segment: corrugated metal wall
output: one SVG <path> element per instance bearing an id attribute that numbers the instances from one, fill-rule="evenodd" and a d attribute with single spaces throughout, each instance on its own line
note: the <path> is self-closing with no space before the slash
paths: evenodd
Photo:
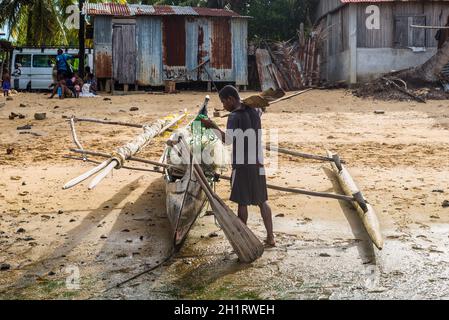
<path id="1" fill-rule="evenodd" d="M 107 17 L 99 16 L 95 18 L 94 39 L 95 55 L 94 70 L 97 78 L 112 78 L 112 17 Z"/>
<path id="2" fill-rule="evenodd" d="M 152 85 L 153 86 L 158 86 L 163 85 L 162 70 L 163 70 L 162 55 L 162 22 L 160 17 L 139 17 L 137 21 L 137 83 L 142 86 Z"/>
<path id="3" fill-rule="evenodd" d="M 186 67 L 189 72 L 188 72 L 186 76 L 188 81 L 196 81 L 198 78 L 198 70 L 191 71 L 198 65 L 198 27 L 197 20 L 193 18 L 188 17 L 186 20 Z"/>
<path id="4" fill-rule="evenodd" d="M 196 50 L 197 56 L 197 65 L 198 65 L 208 60 L 210 62 L 206 64 L 205 67 L 211 73 L 210 63 L 211 55 L 211 27 L 210 20 L 206 18 L 199 18 L 195 19 L 198 25 L 198 36 L 197 43 L 198 49 Z M 198 80 L 203 81 L 210 81 L 209 77 L 203 67 L 198 73 Z"/>
<path id="5" fill-rule="evenodd" d="M 234 74 L 234 78 L 237 85 L 248 85 L 248 42 L 247 38 L 248 30 L 247 28 L 248 24 L 247 20 L 243 19 L 232 19 L 233 58 Z"/>
<path id="6" fill-rule="evenodd" d="M 220 18 L 194 17 L 173 17 L 143 16 L 136 19 L 136 45 L 137 49 L 136 68 L 136 83 L 142 86 L 151 85 L 156 86 L 163 85 L 165 80 L 188 81 L 210 81 L 209 75 L 203 69 L 191 71 L 204 61 L 211 60 L 204 66 L 215 81 L 234 82 L 238 85 L 247 85 L 248 81 L 247 44 L 247 20 L 239 18 L 231 19 L 227 17 Z M 96 16 L 94 24 L 95 65 L 97 78 L 112 78 L 112 37 L 113 21 L 111 17 Z"/>

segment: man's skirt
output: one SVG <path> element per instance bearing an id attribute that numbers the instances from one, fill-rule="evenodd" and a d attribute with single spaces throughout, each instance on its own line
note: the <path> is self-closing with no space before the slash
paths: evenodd
<path id="1" fill-rule="evenodd" d="M 265 172 L 264 167 L 256 165 L 244 165 L 240 166 L 237 166 L 233 169 L 231 182 L 232 188 L 230 200 L 241 205 L 250 205 L 259 206 L 266 202 L 268 198 Z"/>

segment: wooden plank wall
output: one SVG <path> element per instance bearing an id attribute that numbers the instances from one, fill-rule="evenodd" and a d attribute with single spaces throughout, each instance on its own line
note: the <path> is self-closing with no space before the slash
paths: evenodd
<path id="1" fill-rule="evenodd" d="M 341 0 L 321 0 L 318 5 L 318 7 L 315 15 L 315 19 L 318 19 L 330 11 L 335 10 L 333 9 L 337 8 L 342 5 L 342 4 Z"/>
<path id="2" fill-rule="evenodd" d="M 349 49 L 349 6 L 345 6 L 345 7 L 329 15 L 330 17 L 330 23 L 327 27 L 327 35 L 329 38 L 329 50 L 328 54 L 331 56 L 347 50 Z"/>
<path id="3" fill-rule="evenodd" d="M 386 3 L 378 4 L 381 11 L 381 26 L 380 30 L 368 30 L 365 25 L 367 15 L 365 11 L 368 4 L 359 4 L 357 9 L 358 21 L 358 47 L 365 48 L 387 48 L 394 47 L 395 37 L 395 25 L 394 27 L 395 16 L 411 16 L 415 15 L 419 16 L 424 15 L 426 20 L 426 25 L 441 26 L 446 24 L 449 13 L 449 1 L 423 1 L 421 2 L 408 2 Z M 437 42 L 435 39 L 436 30 L 425 30 L 426 37 L 425 42 L 427 47 L 437 47 Z"/>

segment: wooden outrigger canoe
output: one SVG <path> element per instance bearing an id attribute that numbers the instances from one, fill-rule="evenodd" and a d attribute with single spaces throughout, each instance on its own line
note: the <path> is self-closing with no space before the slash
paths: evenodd
<path id="1" fill-rule="evenodd" d="M 207 197 L 196 177 L 194 173 L 191 165 L 184 164 L 179 166 L 167 166 L 164 170 L 164 178 L 166 190 L 166 209 L 168 218 L 172 229 L 175 250 L 179 250 L 182 246 L 195 222 L 207 203 Z M 176 150 L 179 151 L 178 146 L 171 146 L 167 145 L 162 156 L 161 162 L 168 165 L 173 165 L 170 157 Z M 169 141 L 179 140 L 179 137 L 187 138 L 186 135 L 192 135 L 190 123 L 182 131 L 174 133 L 170 138 Z M 207 115 L 207 106 L 210 99 L 208 95 L 198 114 L 202 114 Z"/>
<path id="2" fill-rule="evenodd" d="M 353 196 L 358 198 L 358 201 L 350 201 L 356 210 L 370 238 L 377 248 L 381 250 L 383 248 L 384 242 L 383 237 L 381 233 L 379 220 L 374 209 L 365 199 L 345 166 L 340 163 L 331 162 L 332 168 L 344 193 L 349 196 Z M 333 159 L 334 154 L 327 150 L 328 157 Z"/>
<path id="3" fill-rule="evenodd" d="M 191 166 L 185 165 L 186 170 L 177 170 L 170 167 L 165 169 L 164 177 L 166 188 L 166 208 L 169 221 L 172 227 L 174 245 L 177 250 L 182 246 L 188 234 L 196 220 L 202 211 L 207 201 L 206 196 L 192 170 Z M 168 148 L 164 154 L 164 163 L 167 163 L 168 152 Z"/>

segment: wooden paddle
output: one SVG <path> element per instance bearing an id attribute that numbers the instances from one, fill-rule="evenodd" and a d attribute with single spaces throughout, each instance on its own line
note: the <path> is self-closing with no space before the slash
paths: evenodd
<path id="1" fill-rule="evenodd" d="M 264 246 L 254 234 L 234 213 L 213 190 L 209 184 L 205 175 L 200 165 L 198 165 L 187 144 L 182 137 L 180 140 L 181 147 L 189 153 L 193 163 L 192 164 L 195 175 L 203 190 L 208 198 L 214 214 L 237 255 L 242 262 L 246 263 L 250 263 L 261 257 L 264 251 Z"/>

